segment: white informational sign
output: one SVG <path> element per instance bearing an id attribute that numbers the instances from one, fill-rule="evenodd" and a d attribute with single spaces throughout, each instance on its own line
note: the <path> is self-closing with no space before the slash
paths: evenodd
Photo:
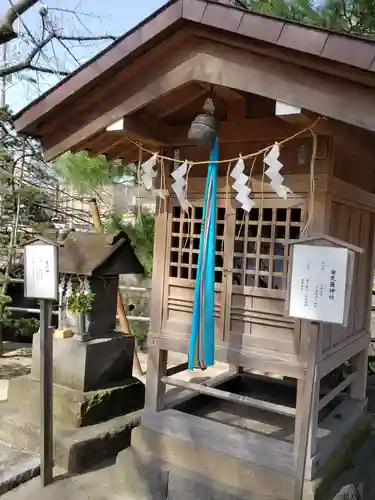
<path id="1" fill-rule="evenodd" d="M 347 248 L 309 245 L 305 244 L 298 244 L 293 247 L 289 302 L 289 316 L 320 322 L 339 324 L 345 324 L 347 319 L 347 281 L 350 252 Z"/>
<path id="2" fill-rule="evenodd" d="M 51 244 L 44 243 L 30 244 L 24 247 L 24 270 L 25 274 L 24 291 L 25 297 L 34 298 L 54 300 L 58 300 L 58 251 L 57 247 Z"/>

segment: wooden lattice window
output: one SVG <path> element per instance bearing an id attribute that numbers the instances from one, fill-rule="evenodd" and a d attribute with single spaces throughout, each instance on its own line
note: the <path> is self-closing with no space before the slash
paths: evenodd
<path id="1" fill-rule="evenodd" d="M 233 284 L 237 285 L 278 290 L 284 290 L 286 286 L 286 280 L 288 256 L 288 247 L 286 241 L 299 238 L 302 224 L 301 215 L 301 208 L 266 208 L 262 210 L 253 207 L 249 214 L 240 209 L 236 209 L 236 227 L 234 247 L 233 272 Z"/>
<path id="2" fill-rule="evenodd" d="M 203 208 L 195 206 L 190 208 L 188 213 L 183 212 L 180 207 L 176 206 L 172 210 L 172 227 L 170 247 L 170 277 L 191 280 L 196 280 L 200 236 L 202 224 Z M 225 220 L 225 208 L 218 207 L 217 212 L 215 268 L 215 282 L 222 283 L 223 267 L 223 244 Z"/>

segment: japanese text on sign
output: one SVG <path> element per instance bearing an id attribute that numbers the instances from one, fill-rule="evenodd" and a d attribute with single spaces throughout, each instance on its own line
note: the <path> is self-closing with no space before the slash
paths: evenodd
<path id="1" fill-rule="evenodd" d="M 25 246 L 25 296 L 28 297 L 44 299 L 57 299 L 58 293 L 57 251 L 55 246 L 47 244 L 32 244 Z"/>
<path id="2" fill-rule="evenodd" d="M 293 247 L 293 257 L 291 273 L 290 292 L 289 316 L 331 323 L 344 324 L 346 315 L 346 294 L 347 268 L 349 261 L 349 251 L 345 248 L 300 244 Z"/>

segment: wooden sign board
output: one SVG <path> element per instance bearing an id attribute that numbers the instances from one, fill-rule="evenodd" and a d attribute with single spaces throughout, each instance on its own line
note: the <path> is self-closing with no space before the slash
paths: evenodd
<path id="1" fill-rule="evenodd" d="M 24 284 L 24 297 L 51 300 L 58 300 L 58 286 L 59 282 L 58 263 L 58 246 L 41 241 L 37 241 L 24 246 L 24 273 L 25 277 Z"/>
<path id="2" fill-rule="evenodd" d="M 291 317 L 319 322 L 347 325 L 349 313 L 354 256 L 354 252 L 347 247 L 323 246 L 306 243 L 291 245 L 291 263 L 289 271 L 289 288 L 286 314 Z"/>

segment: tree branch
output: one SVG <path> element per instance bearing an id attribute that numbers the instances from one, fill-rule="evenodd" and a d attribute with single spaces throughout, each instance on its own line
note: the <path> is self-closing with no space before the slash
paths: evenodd
<path id="1" fill-rule="evenodd" d="M 18 0 L 14 2 L 10 1 L 11 6 L 0 18 L 0 44 L 4 44 L 17 37 L 17 33 L 13 30 L 13 25 L 17 18 L 38 2 L 38 0 Z"/>
<path id="2" fill-rule="evenodd" d="M 53 30 L 46 38 L 38 43 L 29 54 L 25 60 L 19 63 L 15 64 L 11 66 L 6 66 L 0 69 L 0 77 L 3 77 L 26 70 L 32 69 L 37 70 L 38 67 L 32 64 L 33 60 L 37 55 L 52 39 L 56 37 L 56 34 Z M 56 73 L 63 74 L 67 74 L 66 72 L 62 72 L 50 70 L 46 68 L 39 69 L 43 72 L 52 74 Z"/>
<path id="3" fill-rule="evenodd" d="M 70 73 L 66 71 L 60 70 L 56 70 L 49 68 L 32 65 L 31 64 L 28 68 L 24 68 L 26 69 L 33 70 L 40 73 L 50 74 L 62 76 L 68 76 Z M 0 78 L 1 76 L 1 69 L 0 71 Z"/>
<path id="4" fill-rule="evenodd" d="M 110 40 L 115 41 L 119 38 L 113 35 L 91 36 L 74 36 L 56 35 L 57 40 L 70 41 L 86 42 L 91 41 L 106 41 Z"/>
<path id="5" fill-rule="evenodd" d="M 48 36 L 39 42 L 37 42 L 35 46 L 24 61 L 13 65 L 0 68 L 0 78 L 14 74 L 26 70 L 32 70 L 50 74 L 57 74 L 61 76 L 65 76 L 69 75 L 69 72 L 60 70 L 56 70 L 32 64 L 33 60 L 49 42 L 55 39 L 63 43 L 63 41 L 77 41 L 81 42 L 105 40 L 116 40 L 116 37 L 111 35 L 87 37 L 82 37 L 78 36 L 72 37 L 60 35 L 55 31 L 51 31 Z M 0 46 L 1 44 L 1 21 L 0 23 Z M 64 45 L 65 49 L 69 52 L 69 48 Z"/>

